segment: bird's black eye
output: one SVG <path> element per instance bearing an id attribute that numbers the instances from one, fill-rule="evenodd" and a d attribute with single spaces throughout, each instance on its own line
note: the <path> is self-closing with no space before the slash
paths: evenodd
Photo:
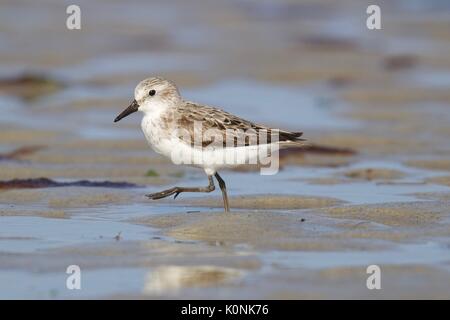
<path id="1" fill-rule="evenodd" d="M 154 90 L 150 90 L 149 93 L 150 96 L 154 96 L 156 93 L 156 91 Z"/>

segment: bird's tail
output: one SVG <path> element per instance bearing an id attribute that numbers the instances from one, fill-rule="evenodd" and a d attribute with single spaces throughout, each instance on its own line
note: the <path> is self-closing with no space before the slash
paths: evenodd
<path id="1" fill-rule="evenodd" d="M 280 129 L 279 136 L 279 146 L 283 148 L 284 147 L 302 147 L 307 146 L 310 144 L 309 143 L 305 141 L 307 140 L 300 137 L 303 135 L 303 132 L 297 132 L 281 131 Z"/>

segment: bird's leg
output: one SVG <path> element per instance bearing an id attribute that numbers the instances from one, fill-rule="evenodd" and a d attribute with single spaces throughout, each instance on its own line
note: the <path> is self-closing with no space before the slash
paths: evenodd
<path id="1" fill-rule="evenodd" d="M 207 193 L 211 192 L 215 190 L 215 187 L 214 182 L 212 176 L 208 176 L 209 184 L 207 187 L 175 187 L 159 192 L 146 195 L 149 198 L 153 200 L 161 199 L 172 195 L 175 194 L 174 199 L 181 193 L 184 192 L 203 192 Z"/>
<path id="2" fill-rule="evenodd" d="M 224 181 L 218 173 L 216 171 L 215 176 L 219 184 L 220 188 L 222 192 L 223 199 L 225 212 L 229 212 L 230 211 L 228 199 L 226 188 L 226 185 Z"/>

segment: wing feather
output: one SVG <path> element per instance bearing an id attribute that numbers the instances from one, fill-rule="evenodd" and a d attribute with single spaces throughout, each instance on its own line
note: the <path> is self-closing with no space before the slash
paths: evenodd
<path id="1" fill-rule="evenodd" d="M 248 121 L 223 110 L 190 102 L 186 102 L 184 105 L 178 106 L 176 111 L 177 117 L 177 126 L 189 132 L 190 137 L 180 136 L 182 140 L 194 147 L 200 147 L 200 144 L 196 145 L 194 137 L 194 123 L 201 124 L 202 137 L 201 147 L 212 146 L 216 147 L 243 146 L 249 146 L 259 144 L 271 143 L 272 139 L 272 134 L 278 133 L 278 141 L 286 143 L 290 142 L 297 143 L 305 140 L 300 138 L 303 132 L 292 132 L 271 128 Z"/>

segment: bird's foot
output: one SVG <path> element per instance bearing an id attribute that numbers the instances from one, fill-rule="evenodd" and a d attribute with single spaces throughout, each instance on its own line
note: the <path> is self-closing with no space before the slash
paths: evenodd
<path id="1" fill-rule="evenodd" d="M 160 192 L 148 194 L 146 196 L 151 199 L 154 200 L 156 200 L 164 198 L 172 195 L 175 194 L 174 199 L 183 191 L 180 191 L 178 187 L 174 187 Z"/>

